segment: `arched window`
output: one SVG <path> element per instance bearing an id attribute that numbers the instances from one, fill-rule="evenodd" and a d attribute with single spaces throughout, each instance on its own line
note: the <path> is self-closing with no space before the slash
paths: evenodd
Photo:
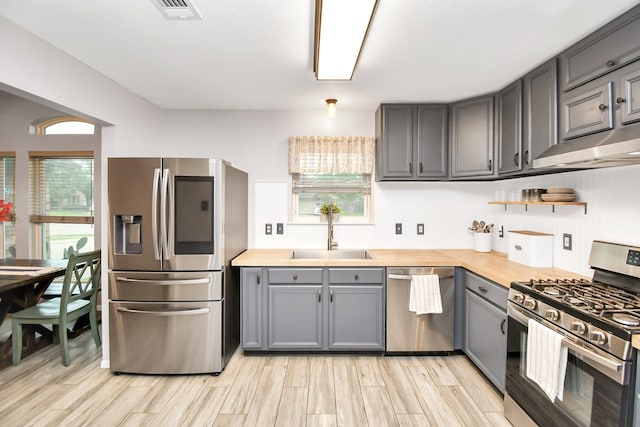
<path id="1" fill-rule="evenodd" d="M 63 116 L 52 118 L 32 124 L 36 135 L 70 134 L 87 134 L 91 135 L 95 133 L 95 125 L 87 120 L 73 116 Z"/>

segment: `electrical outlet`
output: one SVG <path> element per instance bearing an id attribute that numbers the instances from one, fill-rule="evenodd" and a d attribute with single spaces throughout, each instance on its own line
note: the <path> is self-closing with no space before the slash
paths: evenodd
<path id="1" fill-rule="evenodd" d="M 418 225 L 417 223 L 417 234 L 420 235 L 424 235 L 424 225 L 423 223 L 419 223 Z"/>
<path id="2" fill-rule="evenodd" d="M 395 226 L 395 234 L 400 235 L 402 234 L 402 223 L 396 223 Z"/>
<path id="3" fill-rule="evenodd" d="M 265 226 L 265 234 L 268 235 L 272 235 L 272 224 L 268 223 L 266 223 Z"/>
<path id="4" fill-rule="evenodd" d="M 284 232 L 284 224 L 282 223 L 277 223 L 276 226 L 276 233 L 280 235 L 282 235 Z"/>
<path id="5" fill-rule="evenodd" d="M 563 249 L 566 250 L 571 251 L 572 249 L 572 234 L 563 233 Z"/>

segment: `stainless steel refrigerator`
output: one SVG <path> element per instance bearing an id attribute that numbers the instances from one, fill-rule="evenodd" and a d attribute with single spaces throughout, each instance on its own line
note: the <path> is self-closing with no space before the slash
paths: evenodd
<path id="1" fill-rule="evenodd" d="M 220 373 L 239 344 L 239 273 L 230 267 L 230 261 L 247 248 L 247 174 L 220 159 L 166 158 L 110 158 L 108 162 L 109 238 L 109 311 L 110 367 L 113 372 L 164 374 Z"/>

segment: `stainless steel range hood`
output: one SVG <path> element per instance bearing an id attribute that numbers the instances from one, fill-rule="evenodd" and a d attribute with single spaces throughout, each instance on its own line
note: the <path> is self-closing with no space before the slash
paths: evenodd
<path id="1" fill-rule="evenodd" d="M 560 143 L 548 149 L 533 161 L 533 168 L 557 168 L 568 169 L 575 168 L 579 169 L 618 166 L 640 163 L 640 125 L 632 125 L 601 133 L 591 135 Z"/>

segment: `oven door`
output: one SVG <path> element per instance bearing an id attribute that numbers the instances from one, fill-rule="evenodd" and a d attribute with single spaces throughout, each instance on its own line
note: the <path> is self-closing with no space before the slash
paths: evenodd
<path id="1" fill-rule="evenodd" d="M 566 335 L 563 331 L 552 325 L 540 317 L 510 302 L 508 308 L 508 346 L 505 402 L 509 399 L 514 400 L 532 421 L 543 426 L 625 426 L 631 422 L 632 412 L 633 384 L 631 378 L 633 367 L 632 363 L 620 360 L 578 338 L 564 338 L 568 348 L 568 360 L 564 388 L 564 396 L 562 401 L 556 399 L 553 403 L 538 386 L 526 377 L 526 370 L 528 319 L 533 318 L 548 327 Z"/>

